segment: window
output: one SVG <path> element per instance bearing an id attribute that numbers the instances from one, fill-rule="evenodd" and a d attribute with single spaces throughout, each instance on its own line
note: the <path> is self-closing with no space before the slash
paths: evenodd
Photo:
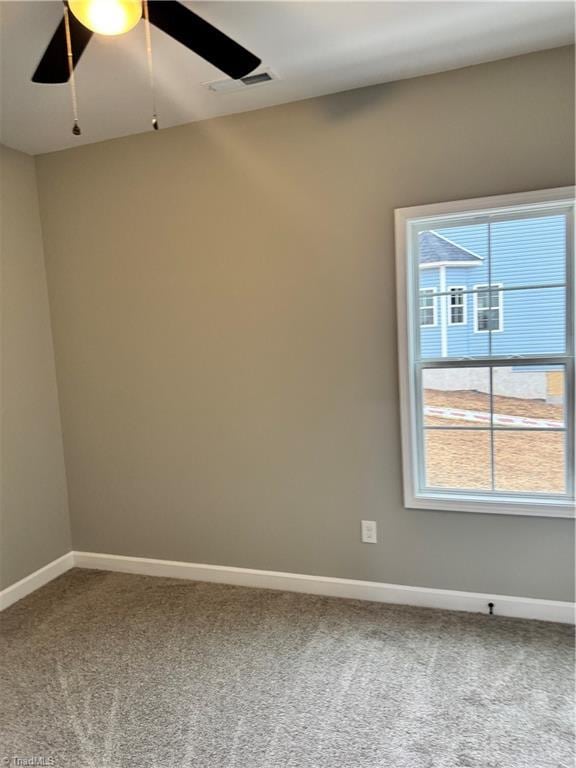
<path id="1" fill-rule="evenodd" d="M 420 290 L 420 326 L 425 327 L 436 326 L 436 309 L 435 288 L 424 288 Z"/>
<path id="2" fill-rule="evenodd" d="M 575 407 L 573 218 L 574 188 L 560 189 L 396 210 L 399 352 L 405 506 L 412 508 L 565 517 L 574 517 Z M 467 323 L 468 300 L 472 301 L 473 323 Z M 425 332 L 434 325 L 435 333 Z"/>
<path id="3" fill-rule="evenodd" d="M 466 312 L 466 302 L 467 298 L 464 292 L 466 287 L 460 286 L 453 286 L 448 289 L 449 293 L 449 305 L 450 307 L 448 323 L 451 325 L 465 325 L 467 321 Z"/>
<path id="4" fill-rule="evenodd" d="M 487 332 L 491 331 L 498 332 L 502 330 L 502 307 L 503 291 L 498 289 L 503 287 L 499 284 L 493 284 L 489 285 L 479 285 L 475 286 L 474 302 L 475 314 L 475 332 Z"/>

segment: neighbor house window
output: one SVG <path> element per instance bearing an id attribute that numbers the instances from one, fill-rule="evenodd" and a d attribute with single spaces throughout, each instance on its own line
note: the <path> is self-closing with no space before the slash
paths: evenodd
<path id="1" fill-rule="evenodd" d="M 492 284 L 490 285 L 479 285 L 475 286 L 474 300 L 475 314 L 475 332 L 502 331 L 502 306 L 503 296 L 502 285 L 498 284 Z"/>
<path id="2" fill-rule="evenodd" d="M 424 288 L 420 290 L 420 325 L 423 327 L 436 325 L 436 311 L 435 288 Z"/>
<path id="3" fill-rule="evenodd" d="M 466 301 L 467 297 L 465 293 L 466 287 L 450 287 L 448 299 L 449 301 L 449 319 L 448 321 L 450 325 L 462 325 L 466 324 Z"/>
<path id="4" fill-rule="evenodd" d="M 573 215 L 574 188 L 562 189 L 404 209 L 396 211 L 399 350 L 405 506 L 415 508 L 566 517 L 574 515 L 575 409 Z M 467 306 L 473 313 L 473 322 L 467 323 Z"/>

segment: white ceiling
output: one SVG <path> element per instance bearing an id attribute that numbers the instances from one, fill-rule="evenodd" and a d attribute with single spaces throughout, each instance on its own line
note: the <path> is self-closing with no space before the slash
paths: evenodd
<path id="1" fill-rule="evenodd" d="M 234 93 L 213 93 L 200 84 L 225 77 L 222 73 L 161 32 L 152 29 L 158 111 L 162 128 L 230 113 L 239 112 L 421 74 L 440 71 L 571 43 L 574 39 L 574 7 L 572 2 L 359 2 L 303 2 L 214 2 L 184 3 L 259 56 L 281 79 Z M 63 12 L 60 2 L 42 1 L 0 0 L 0 41 L 2 60 L 0 141 L 12 147 L 35 154 L 150 130 L 151 106 L 142 23 L 123 37 L 109 38 L 94 36 L 76 70 L 82 137 L 71 135 L 72 120 L 68 85 L 36 85 L 29 80 Z"/>

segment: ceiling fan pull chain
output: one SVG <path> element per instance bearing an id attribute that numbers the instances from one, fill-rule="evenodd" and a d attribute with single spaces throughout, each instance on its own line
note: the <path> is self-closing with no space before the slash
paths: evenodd
<path id="1" fill-rule="evenodd" d="M 81 130 L 79 124 L 77 99 L 72 46 L 70 28 L 68 3 L 64 0 L 64 10 L 65 32 L 67 52 L 67 61 L 68 61 L 70 89 L 74 121 L 72 133 L 77 136 L 81 135 Z"/>
<path id="2" fill-rule="evenodd" d="M 143 0 L 144 22 L 146 41 L 146 46 L 148 70 L 152 101 L 152 125 L 154 130 L 158 130 L 159 128 L 156 106 L 153 66 L 152 50 L 148 4 L 148 0 Z"/>

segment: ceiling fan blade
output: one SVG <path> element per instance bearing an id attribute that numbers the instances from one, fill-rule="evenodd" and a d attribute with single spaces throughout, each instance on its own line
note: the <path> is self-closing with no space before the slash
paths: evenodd
<path id="1" fill-rule="evenodd" d="M 238 79 L 250 73 L 261 63 L 260 59 L 198 15 L 175 0 L 149 0 L 148 5 L 150 22 L 215 66 L 233 79 Z"/>
<path id="2" fill-rule="evenodd" d="M 32 77 L 32 82 L 45 84 L 66 83 L 69 78 L 69 72 L 66 41 L 65 22 L 63 17 L 47 47 Z M 85 27 L 70 12 L 69 17 L 71 42 L 74 66 L 76 66 L 93 34 L 94 33 Z"/>

